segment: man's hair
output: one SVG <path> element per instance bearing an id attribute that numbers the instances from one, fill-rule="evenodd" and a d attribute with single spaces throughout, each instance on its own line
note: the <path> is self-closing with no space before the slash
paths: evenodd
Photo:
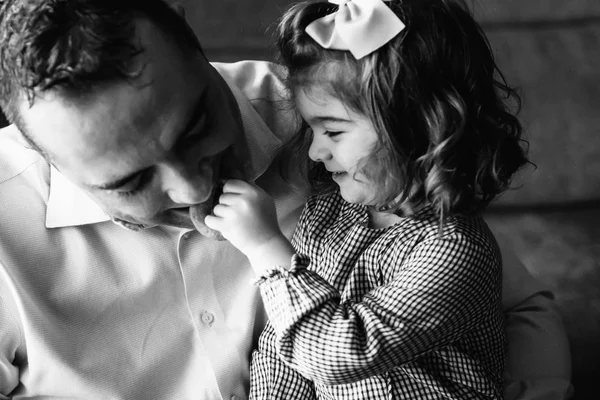
<path id="1" fill-rule="evenodd" d="M 136 38 L 135 23 L 139 17 L 148 19 L 182 46 L 200 47 L 194 34 L 181 16 L 163 0 L 0 0 L 0 106 L 6 113 L 9 120 L 19 125 L 18 104 L 24 94 L 32 105 L 37 92 L 54 91 L 67 98 L 79 98 L 94 91 L 97 87 L 121 80 L 131 80 L 140 74 L 140 66 L 134 62 L 136 55 L 144 51 Z"/>
<path id="2" fill-rule="evenodd" d="M 321 86 L 351 109 L 370 118 L 380 139 L 371 155 L 361 163 L 362 170 L 378 187 L 376 202 L 378 206 L 391 206 L 411 212 L 426 204 L 432 204 L 441 218 L 448 214 L 481 210 L 496 196 L 509 187 L 509 180 L 518 169 L 527 163 L 521 125 L 509 107 L 520 108 L 520 97 L 506 82 L 496 64 L 488 40 L 464 3 L 459 0 L 396 0 L 387 3 L 406 26 L 402 32 L 378 50 L 358 60 L 347 51 L 324 49 L 305 32 L 306 25 L 337 10 L 338 6 L 328 2 L 305 2 L 294 5 L 284 14 L 277 27 L 277 45 L 280 62 L 288 68 L 287 85 L 293 95 L 296 89 L 309 89 L 313 85 Z M 305 124 L 291 145 L 292 162 L 301 162 L 304 156 L 310 182 L 317 191 L 331 191 L 335 186 L 322 163 L 311 162 L 305 154 L 312 135 Z"/>

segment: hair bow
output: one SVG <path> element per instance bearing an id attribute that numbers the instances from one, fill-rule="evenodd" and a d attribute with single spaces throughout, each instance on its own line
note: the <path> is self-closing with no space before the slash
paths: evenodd
<path id="1" fill-rule="evenodd" d="M 324 48 L 350 51 L 355 58 L 359 59 L 382 47 L 404 29 L 405 25 L 389 7 L 381 0 L 329 0 L 330 3 L 340 4 L 338 11 L 311 22 L 305 29 L 306 33 Z"/>

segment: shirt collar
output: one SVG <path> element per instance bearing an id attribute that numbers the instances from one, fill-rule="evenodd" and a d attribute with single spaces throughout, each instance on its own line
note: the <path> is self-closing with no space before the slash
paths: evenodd
<path id="1" fill-rule="evenodd" d="M 83 225 L 107 221 L 110 220 L 109 216 L 82 190 L 66 178 L 55 168 L 51 166 L 50 175 L 50 187 L 46 213 L 46 228 L 52 228 Z"/>
<path id="2" fill-rule="evenodd" d="M 49 196 L 46 214 L 46 228 L 53 228 L 91 224 L 109 221 L 110 217 L 104 212 L 98 204 L 82 190 L 66 178 L 55 168 L 51 166 Z M 270 130 L 245 96 L 238 88 L 229 82 L 227 82 L 235 97 L 241 113 L 245 133 L 244 138 L 249 151 L 251 172 L 247 178 L 254 180 L 260 176 L 271 163 L 277 151 L 282 144 L 280 139 Z"/>
<path id="3" fill-rule="evenodd" d="M 273 133 L 244 94 L 236 86 L 229 82 L 224 78 L 228 84 L 238 104 L 242 118 L 244 133 L 244 139 L 249 150 L 251 171 L 248 175 L 248 179 L 255 180 L 262 175 L 272 162 L 277 152 L 282 145 L 282 141 Z"/>

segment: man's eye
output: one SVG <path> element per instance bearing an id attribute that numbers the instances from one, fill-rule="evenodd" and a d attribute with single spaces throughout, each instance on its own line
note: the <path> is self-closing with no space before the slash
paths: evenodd
<path id="1" fill-rule="evenodd" d="M 119 195 L 124 196 L 132 196 L 138 193 L 144 189 L 151 180 L 151 173 L 147 172 L 143 172 L 127 183 L 123 186 L 115 190 Z"/>

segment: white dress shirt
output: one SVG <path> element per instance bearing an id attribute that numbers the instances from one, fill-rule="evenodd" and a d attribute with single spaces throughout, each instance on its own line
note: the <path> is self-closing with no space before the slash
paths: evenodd
<path id="1" fill-rule="evenodd" d="M 115 225 L 94 202 L 25 144 L 14 125 L 0 131 L 0 399 L 176 399 L 239 400 L 247 398 L 250 353 L 264 324 L 264 315 L 257 289 L 249 283 L 253 275 L 245 257 L 226 242 L 210 241 L 194 231 L 159 226 L 136 233 Z M 290 189 L 270 165 L 277 150 L 292 132 L 291 115 L 269 102 L 281 100 L 281 85 L 276 67 L 264 62 L 242 62 L 234 64 L 214 64 L 230 85 L 240 107 L 251 157 L 252 173 L 257 183 L 274 196 L 281 225 L 286 234 L 290 236 L 305 199 Z"/>

